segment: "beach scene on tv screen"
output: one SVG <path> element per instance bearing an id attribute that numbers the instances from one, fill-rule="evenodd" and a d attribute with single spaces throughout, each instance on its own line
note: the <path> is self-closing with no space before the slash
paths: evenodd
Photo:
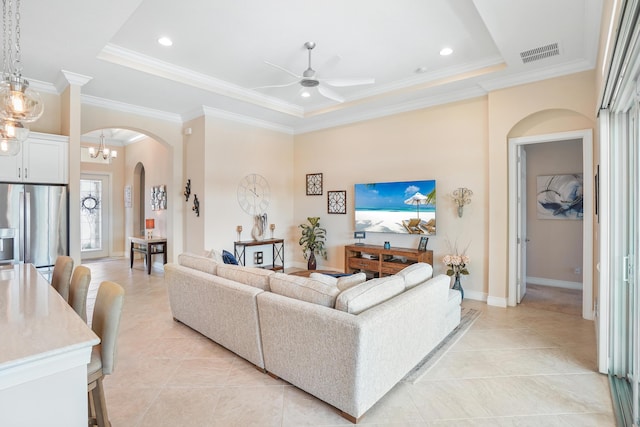
<path id="1" fill-rule="evenodd" d="M 424 235 L 436 235 L 436 184 L 435 180 L 395 182 L 355 184 L 355 231 L 419 234 Z"/>

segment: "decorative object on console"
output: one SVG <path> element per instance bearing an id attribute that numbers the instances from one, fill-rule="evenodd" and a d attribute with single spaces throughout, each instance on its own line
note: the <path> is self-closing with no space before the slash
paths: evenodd
<path id="1" fill-rule="evenodd" d="M 275 224 L 271 223 L 269 227 L 272 240 L 274 237 L 274 232 L 276 227 Z"/>
<path id="2" fill-rule="evenodd" d="M 155 220 L 151 218 L 152 219 L 145 219 L 145 227 L 147 234 L 147 239 L 152 239 L 153 237 L 153 230 L 155 227 Z"/>
<path id="3" fill-rule="evenodd" d="M 237 241 L 241 241 L 241 233 L 243 230 L 243 229 L 242 225 L 237 225 L 236 229 L 237 233 Z"/>
<path id="4" fill-rule="evenodd" d="M 326 261 L 327 257 L 325 246 L 324 248 L 326 236 L 326 229 L 320 227 L 320 217 L 307 217 L 309 224 L 300 224 L 299 227 L 302 231 L 302 235 L 299 241 L 299 243 L 302 247 L 304 258 L 308 260 L 308 270 L 314 270 L 317 268 L 315 254 L 321 254 Z"/>
<path id="5" fill-rule="evenodd" d="M 263 240 L 264 234 L 266 228 L 267 220 L 267 213 L 256 215 L 254 217 L 254 225 L 251 232 L 252 237 L 254 241 Z"/>
<path id="6" fill-rule="evenodd" d="M 354 239 L 358 239 L 358 243 L 355 244 L 358 245 L 363 245 L 363 243 L 361 241 L 361 239 L 365 239 L 366 237 L 366 232 L 362 231 L 355 231 L 354 234 Z"/>
<path id="7" fill-rule="evenodd" d="M 454 246 L 451 246 L 450 242 L 447 242 L 451 253 L 443 257 L 442 261 L 448 268 L 446 274 L 454 277 L 454 282 L 452 288 L 461 292 L 462 299 L 464 296 L 464 291 L 461 285 L 460 279 L 460 275 L 468 275 L 469 273 L 467 266 L 470 260 L 466 253 L 469 245 L 461 252 L 458 251 L 457 241 Z"/>
<path id="8" fill-rule="evenodd" d="M 151 204 L 152 210 L 165 210 L 167 207 L 167 202 L 166 185 L 159 185 L 157 186 L 153 186 L 151 192 Z"/>
<path id="9" fill-rule="evenodd" d="M 306 195 L 323 195 L 323 173 L 314 173 L 312 174 L 306 174 Z"/>
<path id="10" fill-rule="evenodd" d="M 471 203 L 471 197 L 474 193 L 472 191 L 466 188 L 461 187 L 453 191 L 452 197 L 458 208 L 458 217 L 462 217 L 463 213 L 463 209 L 464 205 Z"/>
<path id="11" fill-rule="evenodd" d="M 327 202 L 328 200 L 328 214 L 346 214 L 346 191 L 328 191 Z"/>
<path id="12" fill-rule="evenodd" d="M 418 250 L 421 251 L 426 251 L 427 248 L 428 238 L 423 236 L 423 237 L 420 238 L 420 241 L 418 246 Z"/>
<path id="13" fill-rule="evenodd" d="M 184 193 L 183 193 L 185 197 L 185 201 L 186 203 L 189 199 L 191 192 L 191 181 L 192 180 L 188 179 L 187 180 Z"/>
<path id="14" fill-rule="evenodd" d="M 263 253 L 262 251 L 256 251 L 258 252 L 254 252 L 254 264 L 257 265 L 262 265 L 264 260 Z"/>
<path id="15" fill-rule="evenodd" d="M 192 211 L 194 211 L 199 218 L 199 202 L 196 194 L 194 194 L 194 199 L 193 204 Z"/>
<path id="16" fill-rule="evenodd" d="M 390 249 L 391 247 L 390 243 L 389 241 L 385 241 L 384 244 L 384 249 Z"/>
<path id="17" fill-rule="evenodd" d="M 392 182 L 355 184 L 354 188 L 355 192 L 355 231 L 436 235 L 436 184 L 435 180 Z"/>

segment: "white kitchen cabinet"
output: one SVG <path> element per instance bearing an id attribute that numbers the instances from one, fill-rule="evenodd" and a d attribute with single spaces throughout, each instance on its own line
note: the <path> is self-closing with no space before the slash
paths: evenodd
<path id="1" fill-rule="evenodd" d="M 0 156 L 0 181 L 7 182 L 38 183 L 67 184 L 69 172 L 68 157 L 69 148 L 68 137 L 64 136 L 31 132 L 26 141 L 22 143 L 21 151 L 15 156 Z"/>

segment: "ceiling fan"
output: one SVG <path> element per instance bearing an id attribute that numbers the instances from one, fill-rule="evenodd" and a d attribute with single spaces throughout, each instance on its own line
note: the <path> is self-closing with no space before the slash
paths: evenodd
<path id="1" fill-rule="evenodd" d="M 296 80 L 292 82 L 280 85 L 268 85 L 255 88 L 256 89 L 279 87 L 286 87 L 299 84 L 304 88 L 310 88 L 317 87 L 320 94 L 339 103 L 345 102 L 343 98 L 328 86 L 339 87 L 343 87 L 370 84 L 376 83 L 374 78 L 346 79 L 317 78 L 315 70 L 311 66 L 311 51 L 316 46 L 316 42 L 306 42 L 304 45 L 308 52 L 308 67 L 301 76 L 276 64 L 266 61 L 265 63 L 286 73 L 296 78 Z M 301 96 L 309 96 L 309 91 L 302 91 Z"/>

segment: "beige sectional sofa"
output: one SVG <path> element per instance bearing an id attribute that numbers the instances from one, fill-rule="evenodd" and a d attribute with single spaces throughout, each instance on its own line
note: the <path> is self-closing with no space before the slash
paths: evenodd
<path id="1" fill-rule="evenodd" d="M 220 264 L 212 259 L 189 254 L 180 254 L 177 264 L 166 264 L 165 275 L 171 308 L 175 319 L 189 326 L 264 370 L 287 381 L 339 409 L 345 417 L 355 422 L 430 352 L 460 321 L 460 292 L 449 289 L 450 277 L 442 275 L 432 278 L 429 264 L 414 264 L 396 275 L 365 281 L 364 275 L 354 275 L 339 279 L 316 274 L 305 278 L 253 268 Z"/>

